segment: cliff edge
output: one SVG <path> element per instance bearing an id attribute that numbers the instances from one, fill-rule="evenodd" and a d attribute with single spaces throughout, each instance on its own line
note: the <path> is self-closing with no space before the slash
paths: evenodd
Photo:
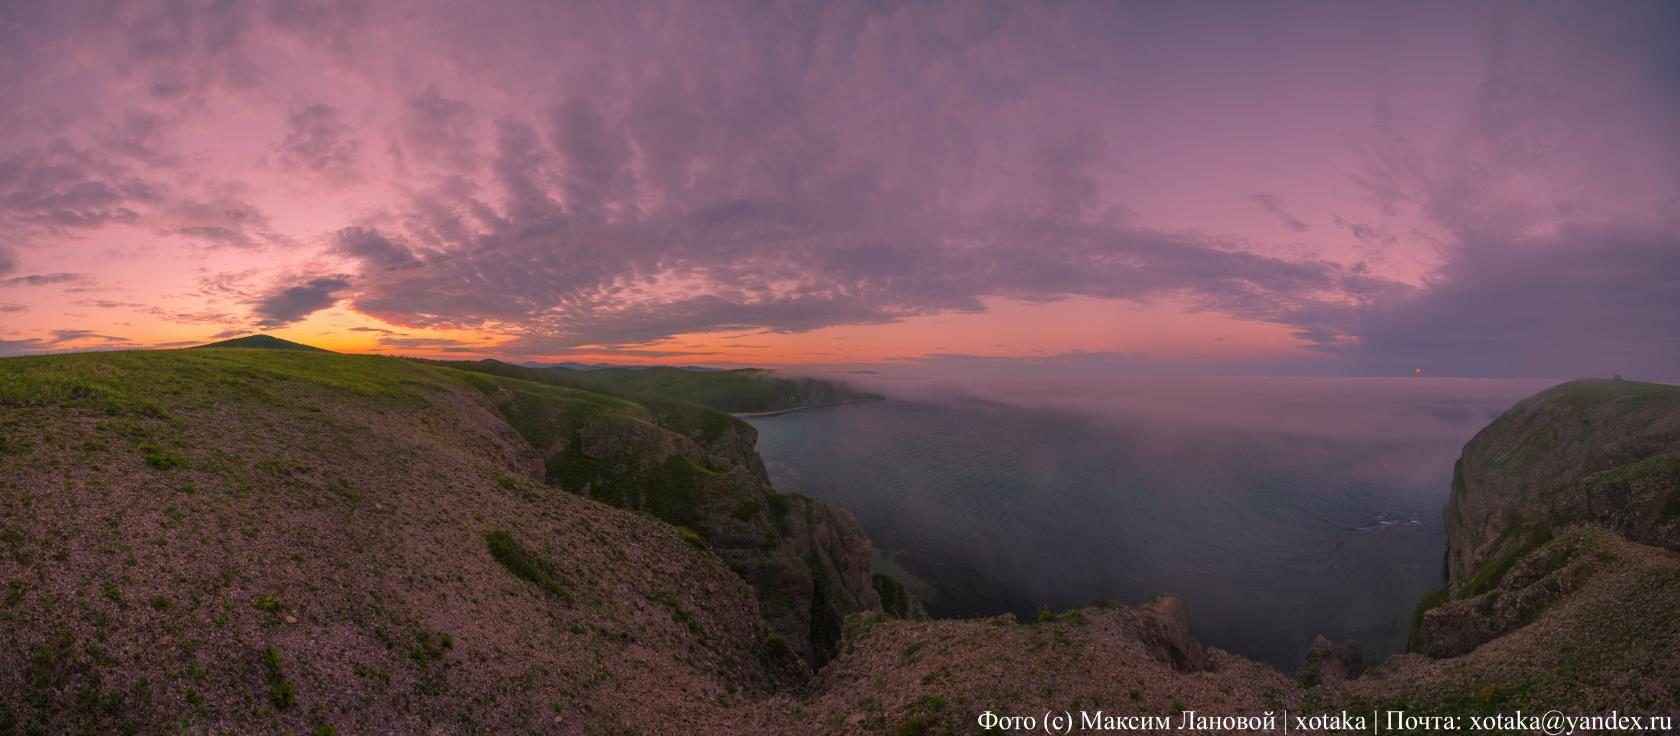
<path id="1" fill-rule="evenodd" d="M 1680 387 L 1618 380 L 1578 380 L 1556 386 L 1520 402 L 1478 434 L 1465 447 L 1456 467 L 1451 497 L 1445 511 L 1447 542 L 1447 591 L 1454 596 L 1473 594 L 1489 589 L 1520 558 L 1572 524 L 1600 526 L 1634 542 L 1680 551 Z"/>
<path id="2" fill-rule="evenodd" d="M 936 734 L 976 732 L 985 714 L 1099 713 L 1115 728 L 1173 730 L 1188 713 L 1245 717 L 1399 710 L 1428 717 L 1525 712 L 1672 714 L 1680 702 L 1680 562 L 1674 545 L 1680 388 L 1604 381 L 1566 383 L 1520 403 L 1467 445 L 1448 510 L 1449 585 L 1418 608 L 1411 652 L 1365 668 L 1354 646 L 1320 640 L 1297 678 L 1195 641 L 1176 598 L 1041 614 L 1038 620 L 916 620 L 914 601 L 868 571 L 869 543 L 844 511 L 769 488 L 747 424 L 686 402 L 626 398 L 412 361 L 307 351 L 228 349 L 62 355 L 0 360 L 0 632 L 0 733 L 548 733 Z"/>

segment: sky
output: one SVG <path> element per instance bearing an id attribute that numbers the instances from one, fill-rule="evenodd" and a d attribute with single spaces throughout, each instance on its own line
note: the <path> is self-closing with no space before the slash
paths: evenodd
<path id="1" fill-rule="evenodd" d="M 1680 381 L 1680 6 L 1673 3 L 969 2 L 10 2 L 0 6 L 0 354 L 181 346 L 260 331 L 341 351 L 514 360 L 983 370 L 1010 373 L 1546 377 L 1609 375 Z"/>

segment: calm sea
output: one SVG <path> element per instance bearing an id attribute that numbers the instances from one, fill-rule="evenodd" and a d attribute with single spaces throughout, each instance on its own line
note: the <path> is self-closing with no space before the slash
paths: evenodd
<path id="1" fill-rule="evenodd" d="M 1184 598 L 1200 641 L 1293 670 L 1316 634 L 1360 640 L 1369 661 L 1402 650 L 1414 602 L 1442 581 L 1444 543 L 1442 515 L 1458 450 L 1469 437 L 1516 400 L 1545 385 L 1537 382 L 1231 379 L 1131 380 L 953 394 L 936 401 L 895 399 L 751 419 L 776 488 L 832 501 L 855 514 L 878 548 L 877 566 L 909 579 L 936 616 L 1033 615 L 1043 604 L 1058 610 L 1105 598 L 1133 604 L 1163 592 Z"/>

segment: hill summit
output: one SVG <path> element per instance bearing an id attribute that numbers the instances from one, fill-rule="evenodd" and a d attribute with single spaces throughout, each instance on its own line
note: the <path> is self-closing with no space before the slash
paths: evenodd
<path id="1" fill-rule="evenodd" d="M 263 334 L 254 334 L 247 336 L 225 340 L 198 346 L 195 348 L 242 348 L 326 352 L 333 352 L 324 349 Z"/>

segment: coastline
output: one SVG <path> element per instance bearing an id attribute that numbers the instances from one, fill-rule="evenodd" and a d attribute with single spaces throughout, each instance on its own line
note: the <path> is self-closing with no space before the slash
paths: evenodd
<path id="1" fill-rule="evenodd" d="M 778 410 L 758 412 L 730 412 L 731 416 L 739 418 L 754 418 L 769 417 L 819 409 L 830 408 L 854 404 L 886 400 L 882 397 L 854 399 L 846 401 L 807 405 Z"/>

